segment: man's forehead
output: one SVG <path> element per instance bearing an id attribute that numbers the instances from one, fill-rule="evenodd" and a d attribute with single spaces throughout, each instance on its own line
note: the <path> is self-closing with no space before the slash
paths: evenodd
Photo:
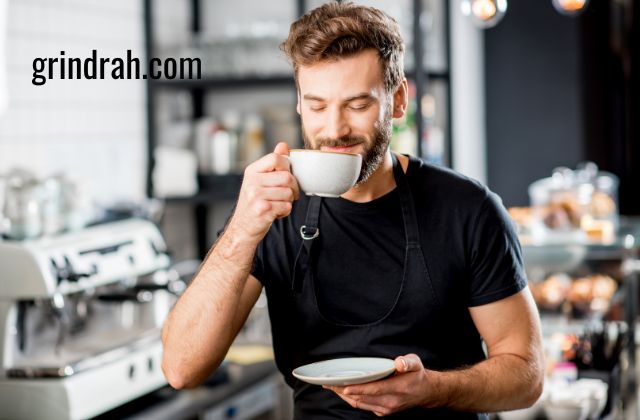
<path id="1" fill-rule="evenodd" d="M 325 96 L 347 98 L 357 96 L 366 93 L 373 96 L 378 96 L 378 91 L 384 88 L 384 83 L 381 65 L 376 52 L 371 49 L 358 54 L 334 60 L 327 60 L 308 66 L 299 66 L 298 71 L 298 83 L 301 96 L 321 98 Z"/>

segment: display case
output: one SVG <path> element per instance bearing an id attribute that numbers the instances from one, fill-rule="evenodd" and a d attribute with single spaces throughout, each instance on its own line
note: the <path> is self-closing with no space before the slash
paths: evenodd
<path id="1" fill-rule="evenodd" d="M 623 219 L 617 235 L 606 243 L 601 241 L 574 241 L 547 243 L 523 242 L 523 258 L 532 293 L 540 312 L 546 359 L 546 391 L 536 413 L 530 418 L 554 418 L 553 410 L 558 407 L 589 405 L 589 418 L 619 418 L 635 397 L 636 355 L 635 330 L 638 313 L 638 239 L 640 235 L 640 220 Z M 603 394 L 599 400 L 595 396 L 595 385 L 606 390 L 606 401 Z M 508 419 L 510 414 L 506 413 L 502 418 Z"/>

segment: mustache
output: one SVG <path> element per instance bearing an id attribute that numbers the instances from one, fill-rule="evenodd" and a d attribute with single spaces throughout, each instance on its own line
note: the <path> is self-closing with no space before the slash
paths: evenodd
<path id="1" fill-rule="evenodd" d="M 362 136 L 344 136 L 339 138 L 318 138 L 316 141 L 317 149 L 323 146 L 330 147 L 345 147 L 354 145 L 359 143 L 363 143 L 367 140 Z"/>

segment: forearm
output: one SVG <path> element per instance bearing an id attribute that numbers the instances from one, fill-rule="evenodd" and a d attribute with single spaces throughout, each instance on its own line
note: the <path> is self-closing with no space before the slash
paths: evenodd
<path id="1" fill-rule="evenodd" d="M 540 366 L 535 362 L 513 354 L 502 354 L 490 358 L 471 367 L 454 371 L 439 372 L 427 370 L 427 385 L 431 388 L 428 393 L 435 396 L 428 405 L 429 407 L 442 406 L 461 411 L 480 412 L 494 412 L 521 408 L 529 406 L 535 402 L 542 391 L 543 380 Z"/>
<path id="2" fill-rule="evenodd" d="M 163 369 L 172 386 L 178 388 L 194 386 L 203 381 L 222 361 L 239 328 L 237 316 L 241 295 L 252 266 L 256 245 L 255 241 L 244 239 L 242 235 L 236 233 L 231 225 L 209 253 L 191 284 L 175 305 L 163 327 Z"/>
<path id="3" fill-rule="evenodd" d="M 267 155 L 248 166 L 245 170 L 243 180 L 234 214 L 225 232 L 210 252 L 192 283 L 174 307 L 165 324 L 162 337 L 164 349 L 162 368 L 170 384 L 176 388 L 191 387 L 198 385 L 220 364 L 260 293 L 261 285 L 253 279 L 248 282 L 257 246 L 268 232 L 273 222 L 290 214 L 294 201 L 299 195 L 299 187 L 290 170 L 289 160 L 284 155 L 289 154 L 286 143 L 279 143 L 272 154 Z"/>

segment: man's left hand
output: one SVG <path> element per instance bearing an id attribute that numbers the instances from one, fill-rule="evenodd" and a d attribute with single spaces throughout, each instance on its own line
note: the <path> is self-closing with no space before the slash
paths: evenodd
<path id="1" fill-rule="evenodd" d="M 364 384 L 344 386 L 324 386 L 333 391 L 341 398 L 355 408 L 371 411 L 378 416 L 384 416 L 413 407 L 423 405 L 426 397 L 428 384 L 426 372 L 419 357 L 413 353 L 395 358 L 396 375 L 386 379 Z"/>

